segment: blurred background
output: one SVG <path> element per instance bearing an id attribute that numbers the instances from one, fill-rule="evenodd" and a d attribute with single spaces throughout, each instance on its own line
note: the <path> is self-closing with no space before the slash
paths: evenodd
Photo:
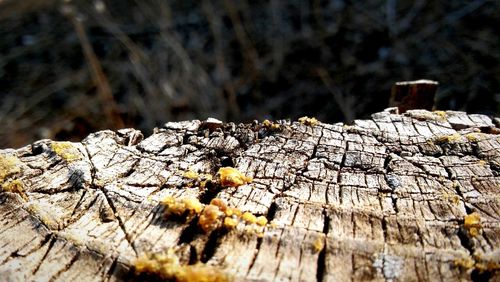
<path id="1" fill-rule="evenodd" d="M 498 115 L 500 108 L 500 3 L 493 0 L 460 1 L 402 0 L 331 1 L 225 0 L 180 1 L 134 0 L 58 1 L 52 0 L 0 0 L 0 148 L 22 146 L 41 138 L 61 140 L 80 140 L 90 133 L 101 129 L 136 128 L 149 135 L 153 128 L 169 121 L 214 117 L 226 121 L 246 122 L 251 120 L 295 118 L 306 115 L 313 116 L 324 122 L 336 122 L 364 118 L 388 105 L 391 85 L 397 81 L 425 78 L 440 81 L 436 102 L 437 108 Z"/>

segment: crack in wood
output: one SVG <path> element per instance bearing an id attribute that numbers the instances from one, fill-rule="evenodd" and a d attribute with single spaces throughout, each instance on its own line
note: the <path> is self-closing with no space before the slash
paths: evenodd
<path id="1" fill-rule="evenodd" d="M 49 240 L 47 242 L 48 246 L 46 251 L 43 256 L 39 262 L 33 270 L 32 274 L 35 276 L 41 266 L 45 261 L 46 258 L 50 252 L 54 245 L 57 239 L 57 238 L 52 232 L 49 236 Z M 41 247 L 44 245 L 46 244 L 42 244 Z"/>
<path id="2" fill-rule="evenodd" d="M 327 209 L 323 209 L 323 218 L 324 216 L 323 228 L 322 233 L 325 235 L 324 242 L 323 246 L 318 255 L 317 261 L 316 274 L 316 282 L 320 282 L 324 281 L 325 277 L 326 262 L 327 248 L 329 248 L 328 244 L 328 240 L 327 240 L 330 229 L 330 217 L 329 217 Z"/>
<path id="3" fill-rule="evenodd" d="M 117 210 L 112 201 L 108 196 L 105 190 L 101 190 L 105 198 L 106 202 L 109 206 L 113 212 L 114 215 L 118 221 L 120 228 L 124 234 L 124 237 L 127 242 L 134 252 L 137 257 L 138 255 L 138 251 L 135 246 L 135 245 L 131 239 L 131 236 L 126 229 L 126 228 L 122 219 L 117 212 Z"/>
<path id="4" fill-rule="evenodd" d="M 71 259 L 68 263 L 64 265 L 64 267 L 54 274 L 49 280 L 49 282 L 52 282 L 58 280 L 58 279 L 62 274 L 66 272 L 77 262 L 80 257 L 80 251 L 77 251 L 77 252 Z"/>
<path id="5" fill-rule="evenodd" d="M 200 259 L 201 263 L 206 263 L 212 258 L 221 242 L 224 238 L 224 236 L 228 233 L 226 229 L 222 228 L 217 228 L 210 233 L 201 254 Z"/>

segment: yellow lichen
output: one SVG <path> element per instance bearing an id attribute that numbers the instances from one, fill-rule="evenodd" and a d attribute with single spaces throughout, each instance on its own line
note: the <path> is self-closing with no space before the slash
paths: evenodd
<path id="1" fill-rule="evenodd" d="M 135 261 L 134 267 L 137 274 L 146 274 L 156 276 L 161 279 L 171 281 L 186 282 L 190 281 L 195 282 L 219 282 L 232 281 L 231 277 L 226 274 L 221 270 L 214 267 L 199 263 L 191 265 L 182 265 L 172 249 L 165 253 L 150 254 L 142 256 Z"/>
<path id="2" fill-rule="evenodd" d="M 19 165 L 19 160 L 16 156 L 8 155 L 0 155 L 0 182 L 2 190 L 8 192 L 16 193 L 20 195 L 24 200 L 28 200 L 28 199 L 24 191 L 24 185 L 22 181 L 18 179 L 12 179 L 8 180 L 8 178 L 16 174 L 21 172 L 21 169 Z"/>
<path id="3" fill-rule="evenodd" d="M 183 175 L 184 177 L 189 179 L 193 179 L 195 180 L 199 178 L 199 174 L 197 172 L 190 170 L 189 170 L 183 173 Z"/>
<path id="4" fill-rule="evenodd" d="M 460 197 L 458 195 L 451 193 L 443 192 L 443 195 L 444 199 L 451 203 L 455 205 L 458 205 L 460 202 Z"/>
<path id="5" fill-rule="evenodd" d="M 188 187 L 198 186 L 201 188 L 205 188 L 208 182 L 212 181 L 212 175 L 209 174 L 199 173 L 191 169 L 190 169 L 186 171 L 179 171 L 179 174 L 183 177 L 190 180 L 192 180 L 187 183 L 185 183 L 185 186 Z"/>
<path id="6" fill-rule="evenodd" d="M 187 210 L 192 211 L 195 213 L 199 213 L 202 211 L 203 207 L 199 200 L 194 198 L 187 198 L 183 200 L 183 202 L 185 205 Z"/>
<path id="7" fill-rule="evenodd" d="M 302 124 L 311 126 L 315 126 L 319 124 L 320 123 L 317 119 L 313 117 L 311 118 L 307 116 L 305 116 L 298 119 L 298 121 Z"/>
<path id="8" fill-rule="evenodd" d="M 479 273 L 482 273 L 486 271 L 495 272 L 500 270 L 500 264 L 499 262 L 483 260 L 480 256 L 474 255 L 473 258 L 471 257 L 456 259 L 453 261 L 455 266 L 467 270 L 473 269 L 473 268 L 479 271 Z"/>
<path id="9" fill-rule="evenodd" d="M 230 229 L 235 228 L 238 224 L 238 220 L 234 218 L 230 217 L 225 217 L 224 220 L 224 224 L 223 222 L 225 228 Z"/>
<path id="10" fill-rule="evenodd" d="M 432 112 L 436 115 L 437 115 L 440 120 L 445 120 L 447 117 L 447 115 L 445 111 L 444 111 L 437 110 Z"/>
<path id="11" fill-rule="evenodd" d="M 262 122 L 263 126 L 267 128 L 268 129 L 272 130 L 276 130 L 280 128 L 280 125 L 271 121 L 270 121 L 266 119 Z"/>
<path id="12" fill-rule="evenodd" d="M 6 155 L 0 155 L 0 183 L 2 183 L 8 177 L 12 175 L 20 172 L 21 170 L 19 166 L 19 160 L 16 156 Z"/>
<path id="13" fill-rule="evenodd" d="M 28 198 L 24 191 L 24 186 L 22 181 L 18 179 L 14 179 L 14 180 L 7 181 L 3 183 L 1 187 L 2 187 L 3 191 L 15 193 L 19 194 L 24 200 L 28 200 Z"/>
<path id="14" fill-rule="evenodd" d="M 474 267 L 475 263 L 475 261 L 471 258 L 461 258 L 463 259 L 458 259 L 454 260 L 454 265 L 458 267 L 466 269 L 470 269 Z"/>
<path id="15" fill-rule="evenodd" d="M 478 235 L 481 227 L 480 221 L 481 221 L 479 213 L 475 212 L 472 213 L 464 217 L 464 227 L 468 232 L 471 237 L 474 237 Z"/>
<path id="16" fill-rule="evenodd" d="M 231 167 L 224 167 L 220 168 L 217 174 L 219 175 L 219 180 L 221 185 L 226 187 L 230 186 L 231 187 L 236 187 L 249 183 L 251 183 L 253 179 L 250 177 L 245 176 L 245 175 L 236 169 Z"/>
<path id="17" fill-rule="evenodd" d="M 320 236 L 316 238 L 316 239 L 313 243 L 313 249 L 315 253 L 317 253 L 324 249 L 324 238 L 321 236 Z"/>
<path id="18" fill-rule="evenodd" d="M 478 164 L 482 166 L 486 166 L 488 164 L 487 161 L 483 160 L 480 160 L 479 159 Z"/>
<path id="19" fill-rule="evenodd" d="M 53 151 L 59 156 L 65 160 L 69 162 L 76 161 L 82 159 L 82 156 L 76 147 L 70 142 L 52 142 L 50 145 Z"/>
<path id="20" fill-rule="evenodd" d="M 500 262 L 488 261 L 486 262 L 476 262 L 475 266 L 479 271 L 481 273 L 485 271 L 491 271 L 489 272 L 499 271 L 500 269 Z"/>
<path id="21" fill-rule="evenodd" d="M 179 216 L 177 217 L 184 216 L 191 217 L 202 212 L 203 206 L 198 199 L 194 198 L 189 198 L 177 199 L 171 196 L 166 196 L 168 197 L 163 198 L 160 203 L 165 207 L 164 213 L 166 217 L 175 216 Z"/>
<path id="22" fill-rule="evenodd" d="M 252 224 L 253 224 L 257 222 L 257 217 L 253 214 L 249 212 L 244 212 L 241 218 L 246 222 Z"/>
<path id="23" fill-rule="evenodd" d="M 261 226 L 265 226 L 266 225 L 268 221 L 266 217 L 262 216 L 260 216 L 256 218 L 256 224 Z"/>
<path id="24" fill-rule="evenodd" d="M 434 138 L 434 142 L 438 144 L 449 143 L 453 143 L 459 140 L 461 136 L 462 135 L 457 134 L 454 134 L 450 135 L 440 136 L 435 139 Z"/>
<path id="25" fill-rule="evenodd" d="M 472 142 L 476 142 L 480 140 L 480 133 L 469 133 L 464 136 L 468 139 L 468 140 Z"/>
<path id="26" fill-rule="evenodd" d="M 242 213 L 239 209 L 230 207 L 228 207 L 225 211 L 226 216 L 230 216 L 234 215 L 238 217 L 241 217 Z"/>

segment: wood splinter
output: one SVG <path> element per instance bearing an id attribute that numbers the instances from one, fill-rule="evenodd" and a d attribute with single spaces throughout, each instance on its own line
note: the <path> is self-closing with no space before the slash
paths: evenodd
<path id="1" fill-rule="evenodd" d="M 397 107 L 400 114 L 412 109 L 421 109 L 432 110 L 434 105 L 434 98 L 439 83 L 436 81 L 421 79 L 423 80 L 409 81 L 397 82 L 392 86 L 391 95 L 389 103 L 389 107 Z"/>

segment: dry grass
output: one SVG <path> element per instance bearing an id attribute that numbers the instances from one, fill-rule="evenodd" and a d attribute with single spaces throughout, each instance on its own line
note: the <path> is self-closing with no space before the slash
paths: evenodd
<path id="1" fill-rule="evenodd" d="M 325 123 L 363 117 L 386 106 L 391 85 L 396 81 L 423 78 L 438 80 L 440 84 L 437 100 L 438 108 L 495 114 L 499 113 L 500 61 L 499 38 L 495 31 L 500 21 L 500 4 L 494 0 L 458 1 L 415 1 L 373 0 L 360 2 L 336 0 L 330 1 L 191 1 L 50 1 L 32 0 L 22 1 L 0 0 L 0 112 L 0 147 L 20 146 L 40 138 L 48 138 L 78 140 L 90 132 L 105 128 L 135 127 L 148 131 L 166 121 L 212 117 L 227 120 L 245 121 L 253 119 L 295 118 L 306 115 L 314 116 Z"/>

